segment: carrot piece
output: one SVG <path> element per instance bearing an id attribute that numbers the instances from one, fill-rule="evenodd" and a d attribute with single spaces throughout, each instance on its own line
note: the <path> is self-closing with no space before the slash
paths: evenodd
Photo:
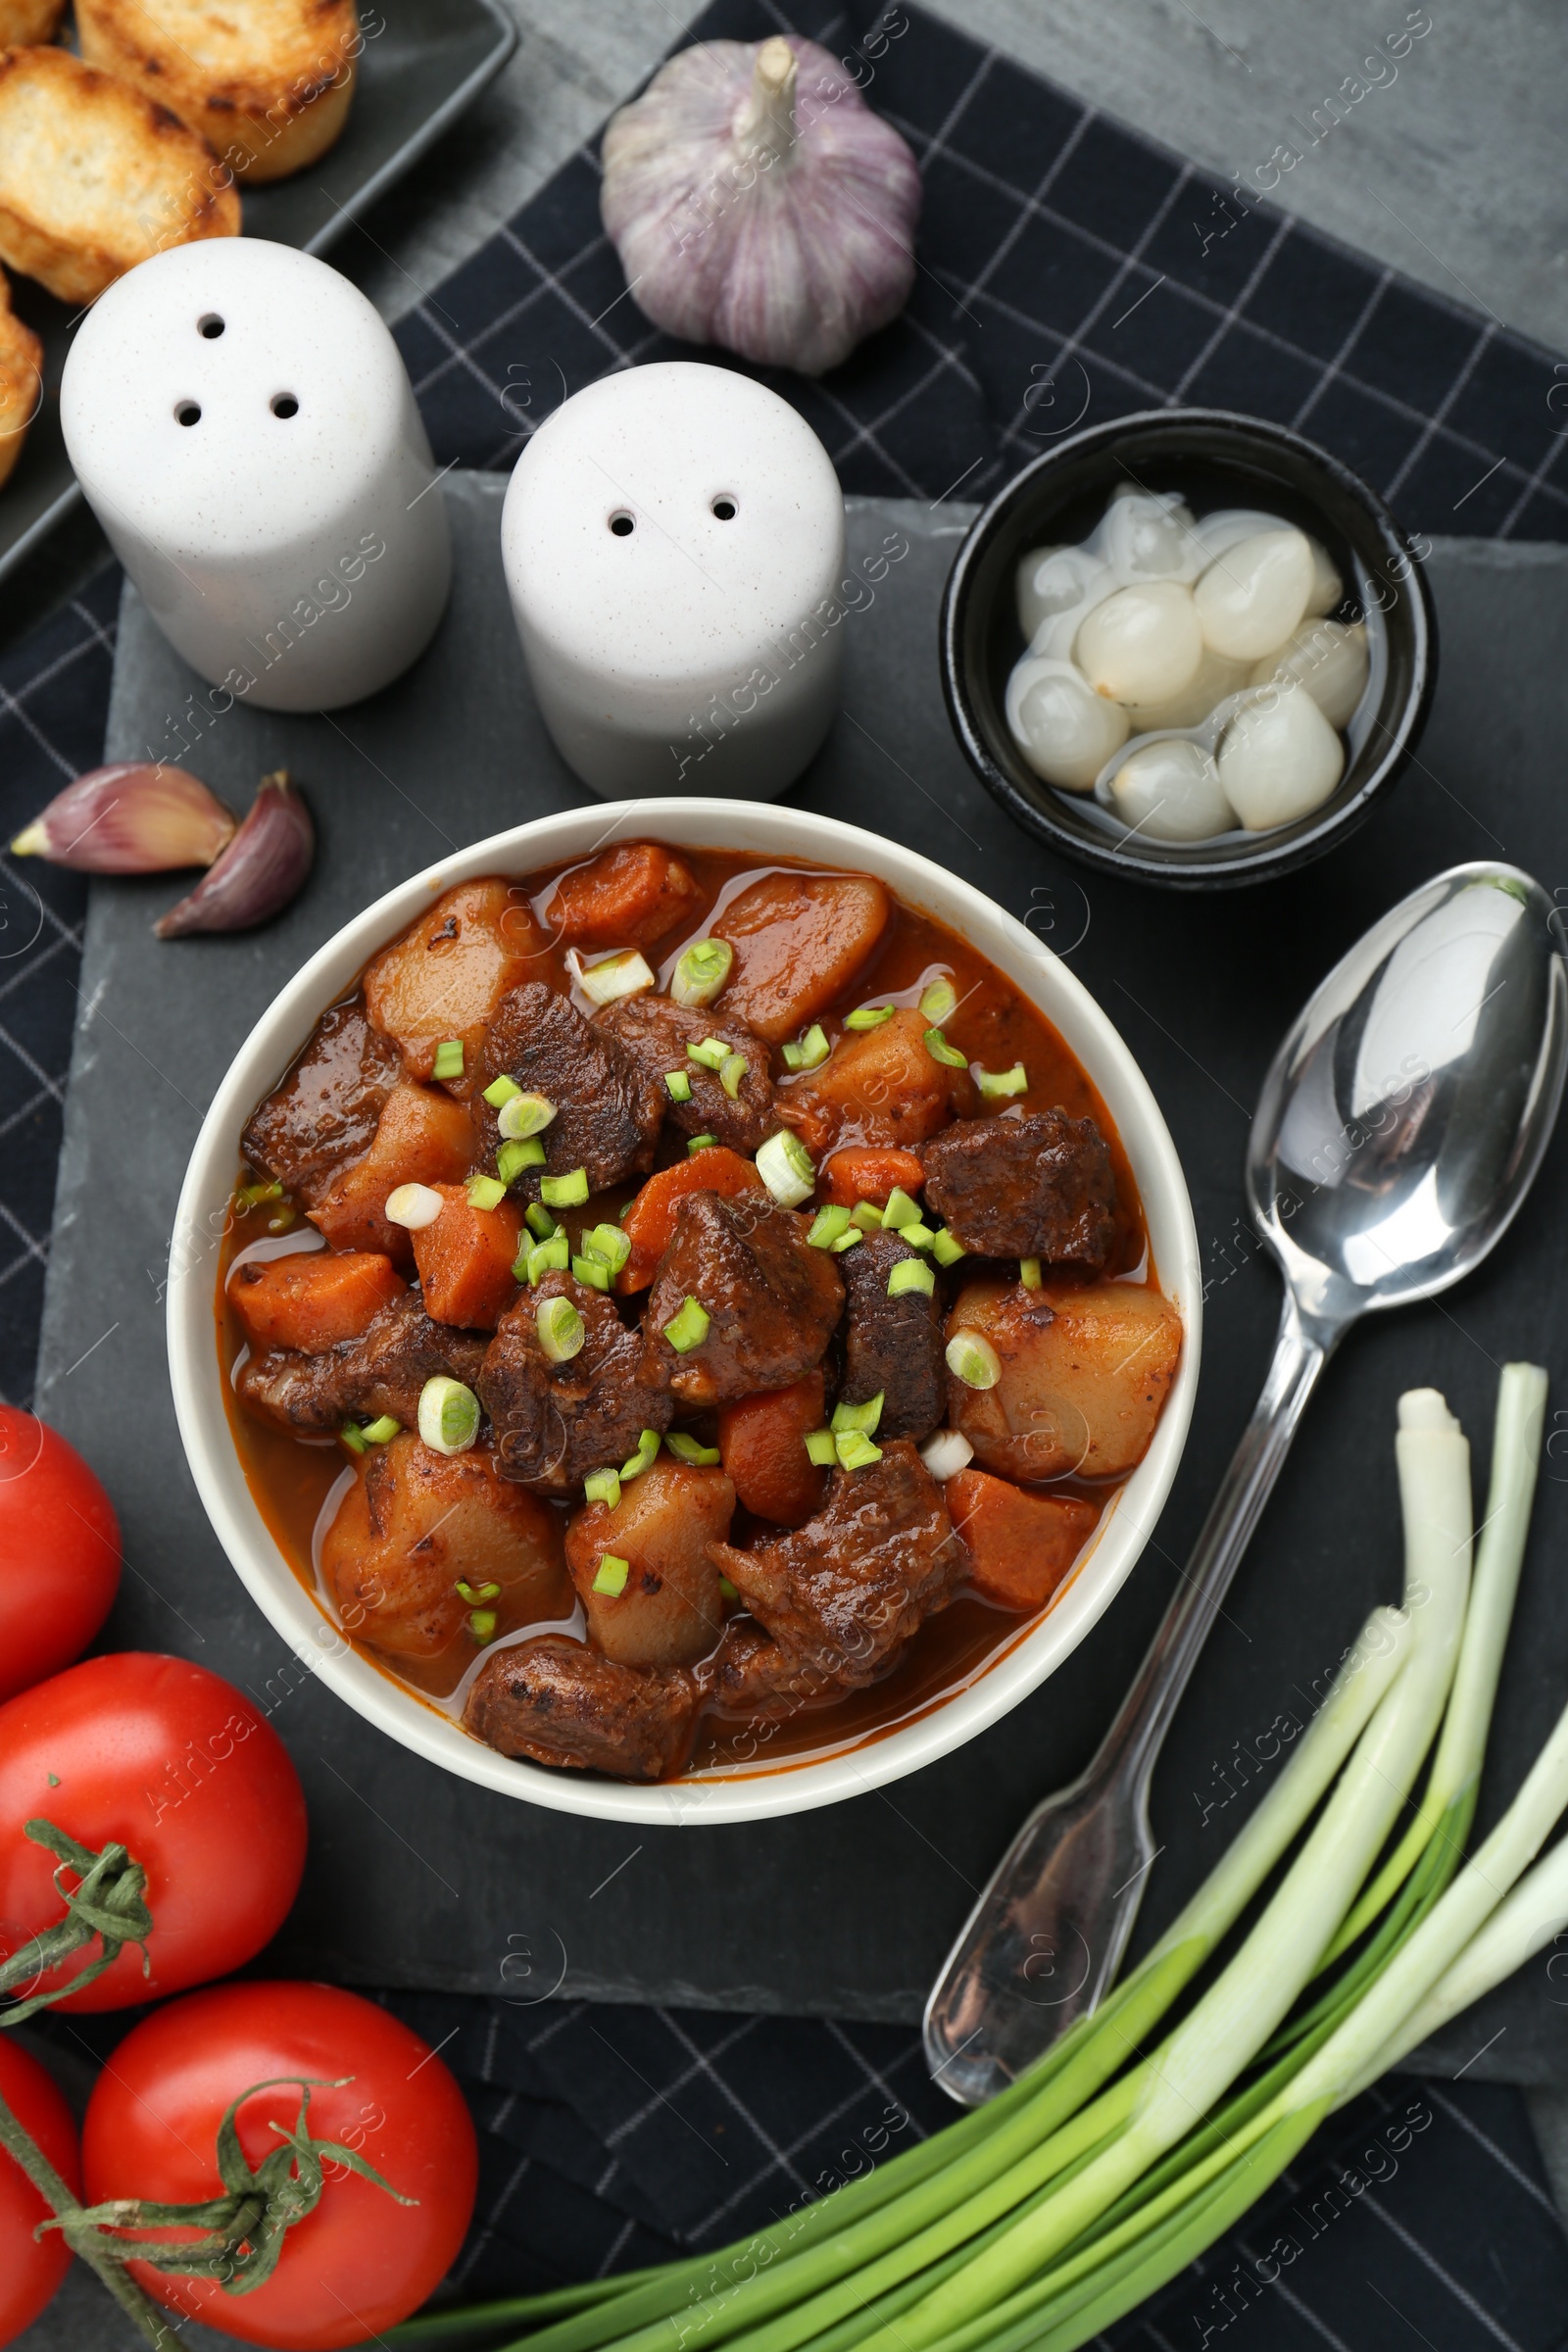
<path id="1" fill-rule="evenodd" d="M 1026 1613 L 1043 1608 L 1070 1569 L 1100 1517 L 1095 1505 L 1078 1497 L 1035 1494 L 980 1470 L 965 1469 L 948 1480 L 944 1490 L 948 1510 L 969 1557 L 970 1582 L 984 1597 L 1006 1609 Z"/>
<path id="2" fill-rule="evenodd" d="M 307 1213 L 334 1248 L 380 1251 L 405 1270 L 414 1264 L 410 1234 L 387 1221 L 383 1212 L 385 1200 L 395 1188 L 410 1181 L 432 1185 L 458 1182 L 472 1164 L 475 1149 L 468 1109 L 440 1090 L 403 1081 L 389 1095 L 368 1151 L 338 1177 L 322 1200 Z"/>
<path id="3" fill-rule="evenodd" d="M 718 1438 L 721 1461 L 742 1503 L 759 1516 L 791 1528 L 803 1526 L 820 1507 L 827 1472 L 811 1462 L 805 1448 L 805 1437 L 824 1424 L 824 1385 L 821 1370 L 814 1370 L 784 1390 L 748 1396 L 718 1410 Z"/>
<path id="4" fill-rule="evenodd" d="M 230 1278 L 229 1296 L 251 1344 L 259 1349 L 283 1348 L 310 1353 L 322 1352 L 364 1331 L 383 1305 L 407 1288 L 385 1255 L 377 1252 L 311 1250 L 266 1260 L 246 1259 Z"/>
<path id="5" fill-rule="evenodd" d="M 694 1193 L 708 1190 L 728 1198 L 766 1189 L 753 1162 L 724 1146 L 712 1146 L 651 1176 L 635 1197 L 621 1226 L 631 1245 L 631 1254 L 617 1277 L 617 1289 L 624 1294 L 646 1289 L 652 1282 L 660 1260 L 672 1236 L 678 1202 Z"/>
<path id="6" fill-rule="evenodd" d="M 458 1038 L 464 1045 L 464 1075 L 445 1083 L 462 1099 L 471 1094 L 487 1028 L 506 993 L 525 980 L 544 976 L 551 944 L 535 921 L 528 899 L 518 886 L 494 878 L 462 884 L 445 893 L 411 929 L 379 954 L 367 968 L 364 983 L 367 1014 L 374 1027 L 397 1042 L 412 1077 L 430 1080 L 439 1044 Z"/>
<path id="7" fill-rule="evenodd" d="M 444 1206 L 430 1224 L 414 1232 L 413 1243 L 426 1312 L 436 1321 L 475 1330 L 493 1330 L 517 1292 L 513 1270 L 522 1226 L 521 1212 L 511 1200 L 503 1200 L 492 1209 L 480 1209 L 469 1202 L 465 1187 L 439 1184 Z"/>
<path id="8" fill-rule="evenodd" d="M 563 876 L 546 907 L 546 918 L 565 941 L 589 948 L 652 945 L 694 911 L 702 892 L 686 865 L 661 845 L 643 843 L 617 846 L 579 869 Z"/>
<path id="9" fill-rule="evenodd" d="M 733 945 L 737 963 L 723 995 L 723 1008 L 771 1044 L 778 1044 L 828 1007 L 849 985 L 883 934 L 891 906 L 882 883 L 866 876 L 809 875 L 774 871 L 742 891 L 713 922 L 713 933 Z"/>
<path id="10" fill-rule="evenodd" d="M 851 1206 L 863 1200 L 883 1206 L 896 1188 L 912 1196 L 918 1193 L 925 1179 L 922 1164 L 914 1154 L 895 1148 L 848 1147 L 833 1153 L 820 1172 L 819 1190 L 827 1202 Z"/>

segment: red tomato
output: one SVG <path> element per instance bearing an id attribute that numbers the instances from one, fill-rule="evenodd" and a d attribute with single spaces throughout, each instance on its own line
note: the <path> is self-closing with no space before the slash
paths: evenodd
<path id="1" fill-rule="evenodd" d="M 121 1540 L 116 1516 L 101 1484 L 66 1440 L 25 1411 L 0 1404 L 0 1701 L 59 1671 L 81 1653 L 101 1626 L 115 1597 L 121 1569 Z"/>
<path id="2" fill-rule="evenodd" d="M 291 2352 L 353 2345 L 398 2324 L 426 2299 L 453 2264 L 468 2227 L 477 2185 L 477 2146 L 469 2114 L 448 2067 L 413 2032 L 368 2000 L 340 1988 L 313 1983 L 242 1983 L 211 1988 L 161 2009 L 127 2034 L 94 2087 L 82 2134 L 88 2201 L 130 2195 L 185 2203 L 218 2195 L 215 2136 L 226 2106 L 251 2083 L 295 2075 L 324 2079 L 311 2093 L 307 2124 L 312 2136 L 351 2147 L 415 2205 L 404 2205 L 345 2168 L 331 2168 L 317 2210 L 289 2230 L 272 2278 L 246 2295 L 227 2294 L 217 2281 L 172 2278 L 133 2263 L 130 2270 L 151 2297 L 222 2332 Z M 285 2085 L 262 2091 L 241 2106 L 236 2123 L 242 2149 L 253 2167 L 278 2143 L 269 2121 L 294 2125 L 301 2094 Z"/>
<path id="3" fill-rule="evenodd" d="M 58 2230 L 34 2240 L 35 2226 L 48 2218 L 50 2209 L 12 2157 L 0 2150 L 0 2345 L 9 2343 L 31 2324 L 55 2293 L 72 2260 L 66 2241 Z M 0 2034 L 0 2093 L 22 2125 L 75 2194 L 80 2194 L 80 2175 L 75 2126 L 68 2105 L 44 2068 L 17 2045 L 11 2034 Z"/>
<path id="4" fill-rule="evenodd" d="M 117 1839 L 147 1871 L 146 1899 L 154 1920 L 147 1978 L 135 1947 L 123 1949 L 112 1969 L 60 2005 L 96 2011 L 139 2003 L 228 1973 L 256 1953 L 282 1925 L 303 1872 L 307 1831 L 304 1797 L 284 1745 L 249 1699 L 215 1674 L 184 1660 L 153 1654 L 118 1653 L 82 1662 L 0 1706 L 0 1950 L 8 1954 L 62 1914 L 52 1878 L 57 1858 L 23 1835 L 25 1821 L 41 1816 L 94 1851 Z M 64 1964 L 63 1976 L 75 1976 L 97 1948 L 94 1943 Z"/>

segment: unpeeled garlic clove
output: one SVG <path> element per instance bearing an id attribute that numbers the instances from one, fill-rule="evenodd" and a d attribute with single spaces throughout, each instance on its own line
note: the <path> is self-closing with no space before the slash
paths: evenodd
<path id="1" fill-rule="evenodd" d="M 1205 640 L 1192 594 L 1174 581 L 1156 581 L 1121 589 L 1095 608 L 1081 623 L 1072 657 L 1096 692 L 1118 702 L 1153 704 L 1181 693 L 1198 673 Z"/>
<path id="2" fill-rule="evenodd" d="M 1202 574 L 1192 594 L 1205 640 L 1213 650 L 1231 659 L 1255 661 L 1284 643 L 1302 619 L 1316 574 L 1307 536 L 1290 525 L 1255 535 L 1225 551 Z"/>
<path id="3" fill-rule="evenodd" d="M 1299 686 L 1266 687 L 1237 714 L 1219 743 L 1216 762 L 1220 785 L 1246 830 L 1270 830 L 1313 811 L 1331 797 L 1344 770 L 1344 747 L 1311 696 Z"/>
<path id="4" fill-rule="evenodd" d="M 1127 738 L 1128 722 L 1123 707 L 1097 694 L 1080 671 L 1067 662 L 1026 655 L 1014 667 L 1007 686 L 1006 712 L 1009 728 L 1032 768 L 1047 781 L 1068 790 L 1087 791 L 1093 786 L 1102 766 Z"/>
<path id="5" fill-rule="evenodd" d="M 1149 838 L 1189 844 L 1234 829 L 1237 820 L 1220 784 L 1214 760 L 1195 741 L 1178 737 L 1153 742 L 1131 753 L 1109 781 L 1109 799 L 1116 812 L 1130 828 Z"/>
<path id="6" fill-rule="evenodd" d="M 1349 722 L 1365 689 L 1370 671 L 1365 624 L 1344 624 L 1322 618 L 1304 621 L 1282 647 L 1260 660 L 1251 672 L 1249 684 L 1298 683 L 1319 707 L 1331 727 L 1342 729 Z"/>
<path id="7" fill-rule="evenodd" d="M 189 866 L 211 866 L 235 835 L 235 818 L 197 778 L 182 769 L 160 763 L 126 762 L 101 766 L 74 779 L 10 843 L 13 856 L 34 856 L 75 870 L 112 874 L 145 873 Z"/>
<path id="8" fill-rule="evenodd" d="M 164 940 L 199 932 L 233 932 L 254 927 L 280 911 L 295 898 L 311 867 L 315 846 L 314 827 L 306 806 L 283 769 L 264 779 L 252 807 L 224 852 L 192 892 L 154 925 L 155 934 Z"/>

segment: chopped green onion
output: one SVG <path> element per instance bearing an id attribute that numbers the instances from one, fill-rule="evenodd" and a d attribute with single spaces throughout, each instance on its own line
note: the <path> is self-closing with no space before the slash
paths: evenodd
<path id="1" fill-rule="evenodd" d="M 1031 1256 L 1020 1259 L 1019 1264 L 1020 1281 L 1025 1290 L 1038 1291 L 1042 1286 L 1042 1262 L 1039 1256 Z"/>
<path id="2" fill-rule="evenodd" d="M 1024 1066 L 1019 1061 L 1004 1072 L 996 1073 L 977 1067 L 974 1072 L 976 1083 L 983 1098 L 993 1100 L 1014 1097 L 1027 1091 L 1028 1081 Z"/>
<path id="3" fill-rule="evenodd" d="M 495 1636 L 498 1620 L 495 1612 L 488 1610 L 473 1610 L 469 1615 L 467 1622 L 472 1638 L 481 1645 L 487 1644 Z"/>
<path id="4" fill-rule="evenodd" d="M 568 958 L 578 985 L 594 1004 L 607 1004 L 655 986 L 655 975 L 640 952 L 634 949 L 617 952 L 586 966 L 575 950 Z"/>
<path id="5" fill-rule="evenodd" d="M 825 1033 L 820 1024 L 813 1024 L 806 1033 L 800 1044 L 800 1068 L 808 1071 L 818 1066 L 827 1059 L 831 1050 Z"/>
<path id="6" fill-rule="evenodd" d="M 890 1270 L 887 1285 L 887 1296 L 893 1298 L 916 1293 L 930 1297 L 935 1291 L 935 1274 L 933 1268 L 921 1258 L 900 1260 Z"/>
<path id="7" fill-rule="evenodd" d="M 899 1238 L 911 1248 L 923 1250 L 931 1250 L 935 1245 L 936 1233 L 922 1221 L 918 1220 L 901 1229 Z"/>
<path id="8" fill-rule="evenodd" d="M 878 1427 L 884 1402 L 884 1392 L 879 1391 L 870 1398 L 858 1404 L 851 1404 L 841 1400 L 835 1407 L 830 1426 L 834 1436 L 853 1430 L 858 1430 L 868 1435 L 874 1435 Z"/>
<path id="9" fill-rule="evenodd" d="M 851 1430 L 833 1440 L 839 1466 L 848 1471 L 865 1467 L 882 1458 L 882 1449 L 876 1446 L 860 1430 Z"/>
<path id="10" fill-rule="evenodd" d="M 592 1472 L 584 1481 L 584 1493 L 587 1503 L 602 1502 L 612 1510 L 618 1507 L 621 1498 L 620 1476 L 612 1466 Z"/>
<path id="11" fill-rule="evenodd" d="M 530 1231 L 540 1240 L 546 1240 L 552 1237 L 558 1229 L 556 1220 L 542 1203 L 537 1202 L 528 1204 L 524 1212 L 525 1221 Z"/>
<path id="12" fill-rule="evenodd" d="M 994 1347 L 984 1334 L 970 1327 L 957 1331 L 946 1346 L 945 1358 L 950 1370 L 967 1387 L 982 1390 L 994 1387 L 1001 1376 L 1001 1361 Z"/>
<path id="13" fill-rule="evenodd" d="M 270 1200 L 281 1199 L 284 1187 L 278 1180 L 263 1181 L 239 1188 L 234 1195 L 235 1205 L 243 1210 Z"/>
<path id="14" fill-rule="evenodd" d="M 814 1188 L 816 1171 L 814 1163 L 798 1137 L 789 1129 L 781 1129 L 765 1141 L 756 1154 L 756 1165 L 769 1191 L 782 1207 L 795 1207 L 807 1200 Z"/>
<path id="15" fill-rule="evenodd" d="M 802 1048 L 793 1041 L 786 1041 L 780 1048 L 781 1055 L 787 1069 L 798 1070 L 802 1065 Z"/>
<path id="16" fill-rule="evenodd" d="M 466 1198 L 469 1205 L 483 1211 L 494 1210 L 506 1197 L 507 1183 L 498 1177 L 478 1175 L 469 1180 L 466 1190 Z"/>
<path id="17" fill-rule="evenodd" d="M 276 1234 L 286 1231 L 296 1219 L 297 1211 L 293 1203 L 285 1201 L 274 1215 L 268 1220 L 268 1233 Z"/>
<path id="18" fill-rule="evenodd" d="M 443 1454 L 454 1455 L 472 1447 L 479 1430 L 480 1406 L 474 1393 L 462 1383 L 442 1374 L 426 1380 L 420 1395 L 417 1413 L 418 1434 L 426 1446 Z"/>
<path id="19" fill-rule="evenodd" d="M 740 1596 L 737 1589 L 728 1577 L 721 1574 L 718 1580 L 719 1592 L 722 1598 L 727 1601 L 738 1601 Z"/>
<path id="20" fill-rule="evenodd" d="M 664 1439 L 665 1447 L 678 1459 L 693 1466 L 710 1466 L 720 1462 L 720 1450 L 716 1447 L 705 1446 L 686 1432 L 675 1431 L 667 1434 Z"/>
<path id="21" fill-rule="evenodd" d="M 746 1055 L 737 1052 L 733 1052 L 727 1054 L 719 1069 L 720 1083 L 726 1095 L 732 1100 L 738 1099 L 740 1086 L 749 1066 Z"/>
<path id="22" fill-rule="evenodd" d="M 973 1458 L 974 1448 L 961 1432 L 942 1427 L 919 1448 L 921 1458 L 931 1476 L 940 1484 L 966 1468 Z"/>
<path id="23" fill-rule="evenodd" d="M 542 1200 L 551 1208 L 578 1206 L 585 1204 L 589 1197 L 589 1187 L 585 1168 L 579 1167 L 558 1176 L 546 1176 L 541 1180 L 540 1193 Z"/>
<path id="24" fill-rule="evenodd" d="M 361 1434 L 368 1444 L 384 1445 L 400 1433 L 402 1424 L 391 1415 L 383 1414 L 363 1427 Z"/>
<path id="25" fill-rule="evenodd" d="M 530 1287 L 535 1287 L 548 1271 L 565 1271 L 569 1266 L 570 1253 L 568 1236 L 559 1228 L 556 1233 L 529 1248 L 520 1259 L 524 1271 L 517 1279 L 525 1279 Z"/>
<path id="26" fill-rule="evenodd" d="M 368 1449 L 361 1427 L 353 1422 L 345 1422 L 339 1432 L 340 1440 L 356 1454 L 363 1454 Z"/>
<path id="27" fill-rule="evenodd" d="M 932 1027 L 923 1033 L 923 1042 L 928 1052 L 936 1061 L 947 1066 L 962 1068 L 967 1066 L 965 1055 L 952 1045 L 939 1027 Z"/>
<path id="28" fill-rule="evenodd" d="M 945 977 L 938 977 L 923 990 L 918 1001 L 918 1009 L 927 1020 L 939 1026 L 947 1020 L 956 1007 L 958 1000 L 951 981 Z"/>
<path id="29" fill-rule="evenodd" d="M 612 1270 L 606 1262 L 597 1256 L 579 1253 L 570 1258 L 570 1270 L 576 1280 L 603 1293 L 608 1293 L 612 1278 Z"/>
<path id="30" fill-rule="evenodd" d="M 522 1091 L 516 1082 L 508 1075 L 502 1074 L 483 1090 L 482 1098 L 486 1103 L 499 1111 L 509 1101 L 519 1096 Z"/>
<path id="31" fill-rule="evenodd" d="M 689 1157 L 703 1151 L 717 1147 L 717 1138 L 709 1132 L 688 1138 L 687 1149 Z"/>
<path id="32" fill-rule="evenodd" d="M 837 1459 L 835 1441 L 831 1431 L 823 1428 L 807 1435 L 803 1441 L 809 1459 L 814 1465 L 832 1467 Z"/>
<path id="33" fill-rule="evenodd" d="M 435 1048 L 432 1076 L 439 1081 L 460 1078 L 464 1075 L 465 1061 L 465 1047 L 461 1037 L 440 1042 Z"/>
<path id="34" fill-rule="evenodd" d="M 728 979 L 734 960 L 734 952 L 730 944 L 720 939 L 710 938 L 694 943 L 680 957 L 670 981 L 670 995 L 677 1004 L 690 1008 L 705 1008 L 720 992 Z"/>
<path id="35" fill-rule="evenodd" d="M 688 1294 L 679 1310 L 663 1328 L 663 1336 L 678 1353 L 684 1354 L 700 1347 L 707 1338 L 710 1325 L 710 1318 L 698 1299 Z"/>
<path id="36" fill-rule="evenodd" d="M 387 1197 L 382 1210 L 387 1221 L 409 1231 L 422 1230 L 436 1220 L 444 1204 L 442 1195 L 432 1187 L 416 1183 L 397 1186 Z"/>
<path id="37" fill-rule="evenodd" d="M 947 1227 L 937 1229 L 932 1245 L 932 1252 L 938 1264 L 944 1267 L 950 1267 L 967 1254 L 966 1250 L 956 1240 Z"/>
<path id="38" fill-rule="evenodd" d="M 895 1008 L 891 1004 L 879 1006 L 861 1006 L 844 1015 L 844 1026 L 853 1031 L 867 1031 L 893 1018 Z"/>
<path id="39" fill-rule="evenodd" d="M 540 1302 L 536 1310 L 536 1327 L 541 1349 L 551 1363 L 566 1362 L 575 1357 L 585 1343 L 586 1329 L 579 1311 L 569 1298 L 556 1295 Z M 540 1248 L 551 1248 L 554 1244 L 545 1244 Z"/>
<path id="40" fill-rule="evenodd" d="M 455 1589 L 461 1598 L 473 1607 L 490 1602 L 499 1596 L 502 1588 L 497 1583 L 489 1582 L 474 1586 L 461 1578 L 456 1584 Z"/>
<path id="41" fill-rule="evenodd" d="M 727 1040 L 710 1037 L 698 1044 L 688 1044 L 685 1050 L 690 1060 L 711 1071 L 718 1071 L 733 1049 Z"/>
<path id="42" fill-rule="evenodd" d="M 652 1465 L 660 1452 L 661 1439 L 659 1432 L 646 1428 L 640 1432 L 637 1451 L 622 1464 L 618 1476 L 623 1484 L 636 1478 Z"/>
<path id="43" fill-rule="evenodd" d="M 603 1260 L 612 1273 L 618 1272 L 628 1259 L 631 1251 L 631 1243 L 618 1224 L 601 1223 L 580 1237 L 582 1247 L 585 1251 Z"/>
<path id="44" fill-rule="evenodd" d="M 860 1229 L 852 1224 L 848 1230 L 837 1238 L 831 1246 L 834 1253 L 843 1253 L 860 1244 L 864 1237 Z"/>
<path id="45" fill-rule="evenodd" d="M 830 1204 L 818 1209 L 807 1236 L 808 1245 L 821 1249 L 831 1248 L 850 1227 L 851 1221 L 849 1207 L 837 1204 Z"/>
<path id="46" fill-rule="evenodd" d="M 619 1596 L 624 1591 L 629 1575 L 629 1561 L 609 1552 L 601 1556 L 592 1584 L 592 1591 L 597 1594 L 612 1597 Z"/>
<path id="47" fill-rule="evenodd" d="M 514 1089 L 513 1094 L 501 1107 L 498 1118 L 498 1130 L 507 1140 L 522 1140 L 540 1135 L 557 1117 L 557 1105 L 539 1093 L 524 1093 Z"/>
<path id="48" fill-rule="evenodd" d="M 851 1216 L 851 1224 L 862 1232 L 870 1232 L 882 1229 L 884 1222 L 884 1211 L 873 1202 L 863 1200 L 858 1202 Z"/>
<path id="49" fill-rule="evenodd" d="M 544 1165 L 546 1149 L 537 1137 L 521 1140 L 511 1140 L 501 1144 L 496 1156 L 496 1170 L 504 1188 L 511 1185 L 517 1175 L 530 1167 Z"/>
<path id="50" fill-rule="evenodd" d="M 677 1069 L 664 1074 L 664 1085 L 670 1099 L 677 1102 L 688 1102 L 691 1098 L 691 1079 L 684 1069 Z"/>
<path id="51" fill-rule="evenodd" d="M 882 1224 L 895 1230 L 918 1222 L 921 1212 L 919 1206 L 902 1187 L 895 1186 L 882 1209 Z"/>

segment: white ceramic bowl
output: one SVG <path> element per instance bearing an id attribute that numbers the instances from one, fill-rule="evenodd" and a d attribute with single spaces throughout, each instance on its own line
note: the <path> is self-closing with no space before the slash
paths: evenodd
<path id="1" fill-rule="evenodd" d="M 742 1821 L 799 1811 L 865 1792 L 944 1756 L 996 1721 L 1065 1662 L 1113 1598 L 1137 1561 L 1170 1489 L 1189 1425 L 1200 1364 L 1200 1278 L 1195 1224 L 1179 1159 L 1153 1097 L 1125 1044 L 1078 979 L 1020 923 L 972 887 L 908 850 L 861 829 L 788 808 L 689 798 L 584 808 L 518 826 L 440 861 L 369 906 L 311 958 L 262 1016 L 220 1085 L 199 1135 L 180 1198 L 171 1257 L 169 1339 L 172 1392 L 180 1434 L 201 1498 L 227 1556 L 271 1626 L 331 1690 L 391 1738 L 466 1780 L 551 1808 L 645 1825 Z M 214 1240 L 223 1231 L 247 1115 L 300 1053 L 320 1013 L 346 990 L 372 955 L 453 884 L 488 873 L 521 875 L 638 834 L 680 844 L 805 859 L 876 873 L 908 905 L 931 911 L 1004 970 L 1050 1019 L 1097 1086 L 1117 1128 L 1139 1187 L 1161 1287 L 1184 1317 L 1184 1353 L 1151 1449 L 1104 1513 L 1092 1547 L 1041 1621 L 947 1700 L 901 1728 L 840 1754 L 702 1775 L 660 1787 L 635 1787 L 512 1760 L 470 1739 L 454 1723 L 354 1651 L 284 1559 L 249 1491 L 227 1422 L 213 1314 Z"/>

